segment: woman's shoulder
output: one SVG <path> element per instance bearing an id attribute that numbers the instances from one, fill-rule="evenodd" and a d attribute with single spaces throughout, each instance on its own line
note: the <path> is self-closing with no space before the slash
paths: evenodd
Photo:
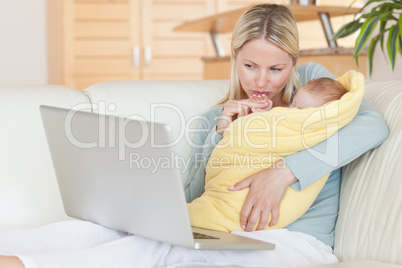
<path id="1" fill-rule="evenodd" d="M 333 78 L 334 80 L 335 76 L 332 73 L 327 70 L 323 65 L 313 62 L 309 62 L 302 64 L 297 66 L 297 67 L 299 74 L 301 85 L 302 85 L 311 80 L 318 78 L 324 77 Z"/>
<path id="2" fill-rule="evenodd" d="M 322 65 L 318 63 L 310 61 L 311 62 L 302 63 L 304 64 L 297 65 L 299 72 L 323 72 L 325 71 L 329 73 L 329 71 Z"/>

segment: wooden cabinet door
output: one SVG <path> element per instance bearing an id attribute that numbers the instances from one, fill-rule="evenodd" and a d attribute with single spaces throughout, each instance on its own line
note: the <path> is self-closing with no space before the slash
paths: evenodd
<path id="1" fill-rule="evenodd" d="M 139 51 L 140 41 L 140 6 L 138 0 L 64 0 L 62 9 L 63 13 L 63 70 L 63 84 L 79 89 L 83 89 L 91 85 L 102 81 L 140 79 Z"/>
<path id="2" fill-rule="evenodd" d="M 214 55 L 212 44 L 208 34 L 204 33 L 192 33 L 174 32 L 173 29 L 184 21 L 211 15 L 215 12 L 213 0 L 165 0 L 153 1 L 143 0 L 142 29 L 143 71 L 142 79 L 163 80 L 183 80 L 202 79 L 203 65 L 201 58 L 207 55 Z"/>
<path id="3" fill-rule="evenodd" d="M 202 79 L 203 66 L 201 56 L 213 55 L 212 45 L 208 34 L 202 33 L 176 33 L 172 29 L 183 21 L 214 14 L 214 0 L 161 0 L 157 1 L 143 0 L 62 0 L 63 27 L 62 31 L 63 41 L 62 72 L 63 84 L 79 89 L 83 89 L 98 82 L 114 80 L 135 80 L 139 79 L 158 80 L 181 80 Z"/>

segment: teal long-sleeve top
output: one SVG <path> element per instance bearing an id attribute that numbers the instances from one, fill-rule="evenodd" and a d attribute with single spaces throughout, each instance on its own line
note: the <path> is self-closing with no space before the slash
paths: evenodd
<path id="1" fill-rule="evenodd" d="M 341 167 L 349 163 L 367 151 L 380 145 L 388 136 L 388 129 L 384 119 L 367 101 L 363 100 L 356 116 L 351 122 L 326 140 L 309 149 L 298 152 L 283 159 L 298 180 L 290 186 L 299 191 L 304 189 L 325 175 L 331 173 L 328 180 L 312 205 L 302 217 L 286 227 L 287 229 L 312 235 L 326 244 L 333 247 L 335 223 L 338 215 L 341 174 Z M 185 188 L 186 200 L 190 202 L 204 193 L 205 175 L 205 167 L 213 149 L 222 137 L 216 131 L 216 127 L 222 113 L 223 107 L 215 106 L 205 114 L 199 122 L 198 132 L 193 141 L 197 146 L 192 150 L 190 167 Z M 311 62 L 298 66 L 301 85 L 313 79 L 324 77 L 335 78 L 329 71 L 319 64 Z"/>

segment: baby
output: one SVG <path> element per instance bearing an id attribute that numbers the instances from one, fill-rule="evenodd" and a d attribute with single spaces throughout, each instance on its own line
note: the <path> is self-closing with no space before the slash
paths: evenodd
<path id="1" fill-rule="evenodd" d="M 343 86 L 337 81 L 329 78 L 324 77 L 322 78 L 314 79 L 305 84 L 299 89 L 294 97 L 292 102 L 290 108 L 304 109 L 310 107 L 319 107 L 331 101 L 335 100 L 339 100 L 346 92 Z M 253 95 L 250 99 L 255 102 L 266 102 L 270 105 L 264 109 L 252 108 L 252 112 L 258 112 L 269 111 L 272 107 L 272 101 L 268 99 L 266 95 Z"/>

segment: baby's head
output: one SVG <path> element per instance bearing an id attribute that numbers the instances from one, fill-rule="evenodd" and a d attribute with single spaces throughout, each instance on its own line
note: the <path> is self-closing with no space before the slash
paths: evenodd
<path id="1" fill-rule="evenodd" d="M 331 101 L 335 100 L 339 100 L 344 94 L 346 92 L 344 87 L 337 81 L 332 79 L 323 77 L 323 78 L 314 79 L 303 85 L 297 92 L 293 99 L 292 103 L 290 107 L 295 108 L 302 109 L 310 107 L 319 107 Z"/>

